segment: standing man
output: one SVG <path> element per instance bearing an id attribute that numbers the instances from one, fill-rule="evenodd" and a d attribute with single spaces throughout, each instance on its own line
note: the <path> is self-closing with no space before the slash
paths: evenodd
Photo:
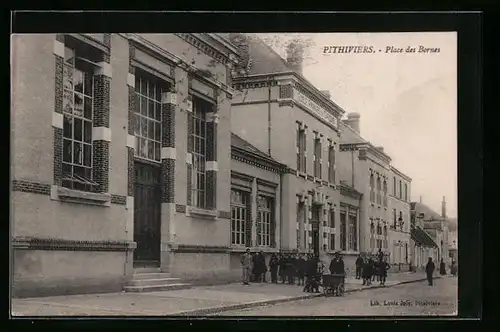
<path id="1" fill-rule="evenodd" d="M 249 248 L 247 248 L 245 253 L 241 255 L 240 262 L 241 262 L 242 270 L 242 283 L 245 285 L 249 285 L 249 281 L 250 275 L 252 271 L 252 256 Z"/>
<path id="2" fill-rule="evenodd" d="M 445 274 L 446 276 L 446 268 L 443 258 L 441 258 L 440 267 L 440 275 L 444 276 Z"/>
<path id="3" fill-rule="evenodd" d="M 362 270 L 363 260 L 360 254 L 356 260 L 355 264 L 356 266 L 356 279 L 360 279 L 362 274 Z"/>
<path id="4" fill-rule="evenodd" d="M 269 270 L 271 274 L 271 282 L 273 283 L 277 283 L 277 275 L 279 263 L 279 260 L 276 254 L 274 253 L 273 253 L 270 260 L 269 266 Z"/>
<path id="5" fill-rule="evenodd" d="M 428 262 L 426 265 L 426 270 L 427 278 L 429 286 L 432 286 L 433 284 L 433 274 L 435 269 L 435 265 L 431 257 L 428 258 Z"/>

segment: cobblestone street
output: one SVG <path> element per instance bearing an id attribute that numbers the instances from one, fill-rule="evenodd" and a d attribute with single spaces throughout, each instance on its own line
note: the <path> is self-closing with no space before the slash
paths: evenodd
<path id="1" fill-rule="evenodd" d="M 333 297 L 326 298 L 322 297 L 311 299 L 258 307 L 226 312 L 219 314 L 225 316 L 340 316 L 351 315 L 374 316 L 407 316 L 430 315 L 457 315 L 457 279 L 447 277 L 435 280 L 435 284 L 432 288 L 424 281 L 399 285 L 385 289 L 381 288 L 359 292 L 350 293 L 341 298 Z"/>

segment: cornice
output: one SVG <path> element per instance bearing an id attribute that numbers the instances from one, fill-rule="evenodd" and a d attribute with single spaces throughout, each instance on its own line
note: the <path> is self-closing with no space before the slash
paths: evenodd
<path id="1" fill-rule="evenodd" d="M 271 171 L 277 173 L 282 173 L 286 171 L 286 166 L 281 164 L 277 162 L 273 162 L 262 157 L 258 155 L 245 150 L 233 146 L 231 149 L 231 155 L 232 159 L 266 170 Z"/>
<path id="2" fill-rule="evenodd" d="M 356 199 L 362 199 L 360 198 L 364 195 L 353 188 L 342 183 L 339 186 L 341 195 L 350 197 Z"/>
<path id="3" fill-rule="evenodd" d="M 390 162 L 393 160 L 390 157 L 390 156 L 376 148 L 373 144 L 369 143 L 367 145 L 368 150 L 371 154 L 387 164 L 387 168 L 391 167 L 390 166 Z"/>
<path id="4" fill-rule="evenodd" d="M 403 173 L 393 166 L 391 164 L 390 169 L 391 171 L 395 173 L 399 176 L 406 180 L 406 181 L 410 182 L 413 180 L 410 177 Z"/>
<path id="5" fill-rule="evenodd" d="M 211 38 L 214 40 L 216 39 L 209 35 L 211 34 L 200 34 L 200 35 L 193 33 L 175 33 L 175 35 L 204 53 L 224 65 L 229 62 L 233 62 L 236 64 L 232 59 L 230 61 L 230 56 L 226 54 L 212 44 L 203 39 L 202 36 L 206 36 Z M 223 45 L 222 41 L 216 40 L 221 45 Z M 229 50 L 229 46 L 228 48 L 225 44 L 224 46 Z M 236 55 L 237 53 L 232 52 Z"/>

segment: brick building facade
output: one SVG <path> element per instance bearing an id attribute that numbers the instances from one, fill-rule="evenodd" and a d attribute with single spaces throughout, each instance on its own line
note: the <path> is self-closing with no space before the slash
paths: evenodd
<path id="1" fill-rule="evenodd" d="M 237 50 L 224 39 L 212 34 L 46 34 L 42 35 L 15 35 L 12 40 L 12 183 L 13 219 L 12 236 L 14 293 L 18 295 L 65 292 L 120 290 L 135 268 L 154 266 L 173 274 L 202 275 L 207 267 L 229 268 L 227 254 L 206 253 L 205 247 L 229 247 L 230 193 L 231 169 L 230 145 L 231 69 L 237 62 Z"/>

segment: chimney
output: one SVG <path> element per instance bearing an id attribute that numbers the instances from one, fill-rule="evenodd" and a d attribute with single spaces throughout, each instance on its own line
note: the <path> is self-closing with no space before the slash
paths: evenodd
<path id="1" fill-rule="evenodd" d="M 443 196 L 442 206 L 442 210 L 441 215 L 443 218 L 446 218 L 446 205 L 445 196 Z"/>
<path id="2" fill-rule="evenodd" d="M 294 71 L 301 75 L 302 75 L 303 53 L 304 53 L 303 46 L 299 43 L 296 41 L 292 41 L 287 45 L 286 50 L 286 61 L 289 67 Z"/>
<path id="3" fill-rule="evenodd" d="M 321 90 L 320 92 L 329 99 L 331 99 L 331 96 L 329 91 L 327 90 Z"/>
<path id="4" fill-rule="evenodd" d="M 359 134 L 360 132 L 360 127 L 359 123 L 360 121 L 360 117 L 359 113 L 350 113 L 348 114 L 347 115 L 347 120 L 344 121 L 344 124 L 345 123 L 349 126 L 355 131 Z"/>
<path id="5" fill-rule="evenodd" d="M 420 194 L 419 203 L 422 204 L 422 197 Z"/>

